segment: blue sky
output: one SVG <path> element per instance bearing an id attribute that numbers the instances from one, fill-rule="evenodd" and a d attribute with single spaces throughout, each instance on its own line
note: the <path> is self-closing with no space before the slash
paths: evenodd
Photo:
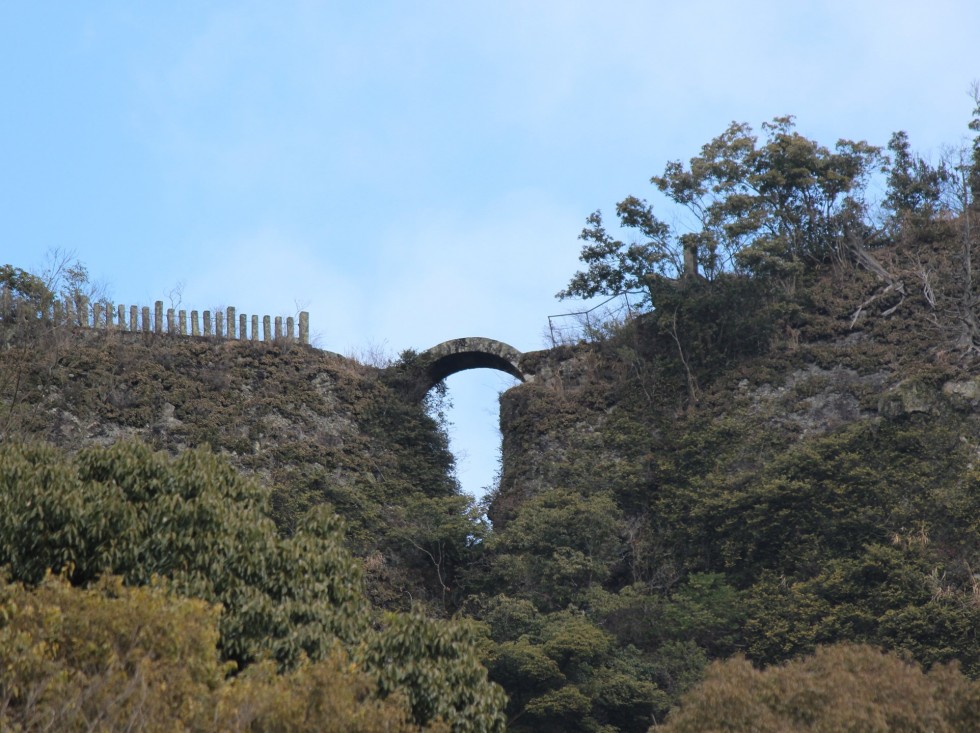
<path id="1" fill-rule="evenodd" d="M 980 4 L 974 0 L 809 2 L 580 2 L 573 0 L 470 2 L 143 2 L 0 3 L 0 262 L 38 270 L 52 247 L 73 250 L 118 303 L 151 304 L 182 282 L 185 307 L 237 306 L 241 313 L 288 314 L 305 305 L 320 347 L 342 353 L 426 348 L 449 338 L 486 335 L 527 351 L 543 347 L 548 315 L 576 308 L 553 298 L 577 268 L 578 236 L 587 215 L 630 194 L 654 198 L 648 182 L 671 159 L 687 159 L 734 120 L 758 124 L 777 115 L 796 114 L 799 131 L 829 146 L 842 136 L 884 145 L 893 130 L 907 130 L 914 148 L 936 159 L 943 146 L 963 143 L 972 106 L 966 90 L 980 75 Z M 497 461 L 496 394 L 513 382 L 503 374 L 479 370 L 450 378 L 454 435 L 464 489 L 474 494 L 490 482 Z"/>

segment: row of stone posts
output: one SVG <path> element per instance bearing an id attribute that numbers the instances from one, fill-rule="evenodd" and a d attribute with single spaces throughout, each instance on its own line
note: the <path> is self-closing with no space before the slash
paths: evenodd
<path id="1" fill-rule="evenodd" d="M 36 313 L 35 316 L 45 320 L 49 318 L 56 324 L 67 324 L 98 329 L 114 329 L 123 331 L 186 336 L 196 336 L 256 342 L 297 341 L 302 344 L 309 344 L 309 312 L 299 312 L 298 325 L 293 317 L 265 316 L 260 317 L 256 315 L 236 314 L 236 307 L 228 307 L 224 310 L 209 311 L 164 309 L 162 301 L 156 301 L 152 310 L 146 306 L 141 307 L 120 305 L 115 307 L 101 302 L 90 305 L 87 298 L 82 297 L 75 303 L 56 301 L 48 313 Z M 11 310 L 12 300 L 5 288 L 0 288 L 0 312 Z"/>

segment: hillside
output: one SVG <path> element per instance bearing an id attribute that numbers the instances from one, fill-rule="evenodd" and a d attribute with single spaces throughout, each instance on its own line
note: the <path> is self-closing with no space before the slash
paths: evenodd
<path id="1" fill-rule="evenodd" d="M 328 502 L 346 519 L 349 546 L 362 558 L 379 553 L 380 529 L 408 521 L 394 507 L 407 497 L 447 503 L 446 512 L 464 511 L 465 505 L 451 472 L 453 461 L 444 435 L 420 405 L 402 396 L 379 377 L 381 370 L 298 344 L 251 343 L 60 327 L 31 323 L 18 326 L 25 332 L 11 334 L 3 354 L 3 439 L 41 439 L 71 451 L 92 445 L 107 446 L 121 440 L 137 439 L 174 456 L 189 447 L 208 447 L 271 490 L 271 514 L 283 532 L 289 533 L 299 517 L 312 506 Z M 371 592 L 382 606 L 407 608 L 407 597 L 421 600 L 442 598 L 442 587 L 415 573 L 403 578 L 404 568 L 419 551 L 404 541 L 376 558 L 369 574 Z"/>
<path id="2" fill-rule="evenodd" d="M 18 504 L 55 560 L 32 564 L 8 536 L 0 559 L 18 580 L 37 583 L 43 565 L 89 588 L 100 566 L 139 586 L 132 558 L 160 542 L 154 522 L 168 517 L 131 475 L 182 476 L 199 464 L 222 476 L 217 525 L 239 538 L 227 496 L 245 496 L 266 532 L 243 582 L 290 609 L 268 640 L 285 675 L 298 663 L 296 647 L 323 662 L 332 638 L 371 675 L 378 697 L 407 690 L 417 725 L 439 725 L 438 709 L 454 730 L 501 730 L 524 731 L 644 731 L 683 701 L 687 712 L 711 701 L 695 687 L 751 678 L 761 687 L 805 674 L 814 665 L 869 665 L 889 679 L 905 674 L 933 704 L 948 692 L 957 715 L 980 702 L 980 560 L 980 334 L 971 256 L 976 244 L 975 211 L 911 196 L 932 174 L 909 160 L 902 171 L 918 171 L 915 187 L 891 171 L 888 225 L 874 229 L 850 186 L 878 155 L 869 145 L 842 141 L 834 155 L 791 132 L 791 119 L 780 118 L 755 164 L 737 169 L 766 181 L 728 181 L 705 230 L 671 238 L 644 203 L 630 196 L 617 213 L 649 237 L 645 252 L 610 236 L 596 212 L 583 233 L 585 270 L 570 281 L 572 295 L 641 287 L 646 307 L 622 321 L 609 320 L 574 343 L 524 356 L 536 378 L 501 395 L 502 471 L 483 515 L 456 487 L 434 390 L 428 410 L 398 386 L 412 360 L 381 370 L 294 343 L 257 344 L 53 327 L 31 318 L 4 317 L 0 356 L 0 443 L 47 441 L 59 450 L 31 446 L 7 455 L 9 491 L 20 491 L 22 473 L 48 488 L 45 461 L 72 476 L 72 492 L 132 485 L 133 496 L 111 506 L 133 528 L 138 554 L 105 538 L 74 540 L 70 517 L 50 539 L 29 491 Z M 200 568 L 193 563 L 162 568 L 181 594 L 228 604 L 217 653 L 248 668 L 262 654 L 246 598 L 209 585 L 198 593 Z M 810 156 L 817 183 L 786 184 L 787 151 Z M 692 173 L 668 166 L 660 188 L 688 198 Z M 324 607 L 308 584 L 338 582 L 344 591 Z M 219 548 L 228 564 L 249 551 L 232 538 Z M 697 158 L 691 169 L 728 175 L 732 167 Z M 282 578 L 270 571 L 276 551 L 292 557 Z M 22 274 L 18 290 L 30 304 L 31 281 Z M 447 677 L 437 671 L 445 658 L 457 660 Z M 728 267 L 718 264 L 726 245 L 734 254 Z M 740 656 L 769 673 L 759 678 Z M 244 638 L 249 654 L 230 652 Z M 746 130 L 733 126 L 725 145 Z"/>
<path id="3" fill-rule="evenodd" d="M 492 674 L 538 722 L 583 710 L 567 690 L 579 691 L 598 714 L 628 730 L 631 716 L 661 715 L 710 660 L 741 651 L 759 663 L 779 662 L 841 639 L 869 642 L 908 654 L 924 664 L 957 660 L 974 676 L 980 669 L 974 632 L 980 609 L 974 568 L 980 566 L 977 524 L 980 380 L 971 360 L 959 358 L 926 298 L 910 288 L 897 311 L 883 315 L 896 301 L 877 302 L 854 319 L 855 307 L 883 288 L 880 277 L 864 267 L 828 267 L 790 297 L 758 299 L 739 279 L 671 286 L 684 332 L 679 344 L 656 311 L 620 326 L 606 339 L 532 355 L 551 364 L 550 377 L 508 390 L 500 400 L 504 451 L 502 481 L 489 506 L 495 532 L 473 546 L 471 510 L 457 492 L 444 437 L 423 409 L 390 387 L 382 371 L 300 345 L 266 345 L 75 330 L 9 334 L 4 352 L 5 439 L 41 438 L 71 451 L 134 437 L 171 454 L 203 444 L 272 490 L 270 514 L 287 535 L 310 506 L 326 502 L 347 521 L 346 542 L 366 570 L 368 597 L 381 607 L 408 608 L 404 599 L 425 600 L 437 616 L 460 606 L 485 621 L 496 644 L 485 653 Z M 929 243 L 937 279 L 953 264 L 953 237 Z M 893 271 L 921 242 L 875 250 L 874 257 Z M 446 531 L 438 561 L 423 540 Z M 753 308 L 731 306 L 732 299 L 757 299 Z M 615 699 L 601 686 L 618 679 Z M 563 694 L 542 711 L 533 704 Z"/>

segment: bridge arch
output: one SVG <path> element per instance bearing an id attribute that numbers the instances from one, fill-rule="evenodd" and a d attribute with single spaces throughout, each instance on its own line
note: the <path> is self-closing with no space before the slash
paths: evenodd
<path id="1" fill-rule="evenodd" d="M 530 378 L 521 368 L 522 353 L 506 343 L 482 337 L 468 337 L 445 341 L 419 354 L 418 362 L 422 369 L 419 386 L 423 395 L 445 378 L 462 371 L 478 368 L 489 368 L 505 372 L 523 382 Z"/>

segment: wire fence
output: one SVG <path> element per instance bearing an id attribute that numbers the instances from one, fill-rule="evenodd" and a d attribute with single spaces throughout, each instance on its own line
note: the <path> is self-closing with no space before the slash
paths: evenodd
<path id="1" fill-rule="evenodd" d="M 635 291 L 629 291 L 614 295 L 587 310 L 548 316 L 548 328 L 552 347 L 567 344 L 595 341 L 607 335 L 611 327 L 618 325 L 635 317 L 638 313 L 643 293 Z"/>

